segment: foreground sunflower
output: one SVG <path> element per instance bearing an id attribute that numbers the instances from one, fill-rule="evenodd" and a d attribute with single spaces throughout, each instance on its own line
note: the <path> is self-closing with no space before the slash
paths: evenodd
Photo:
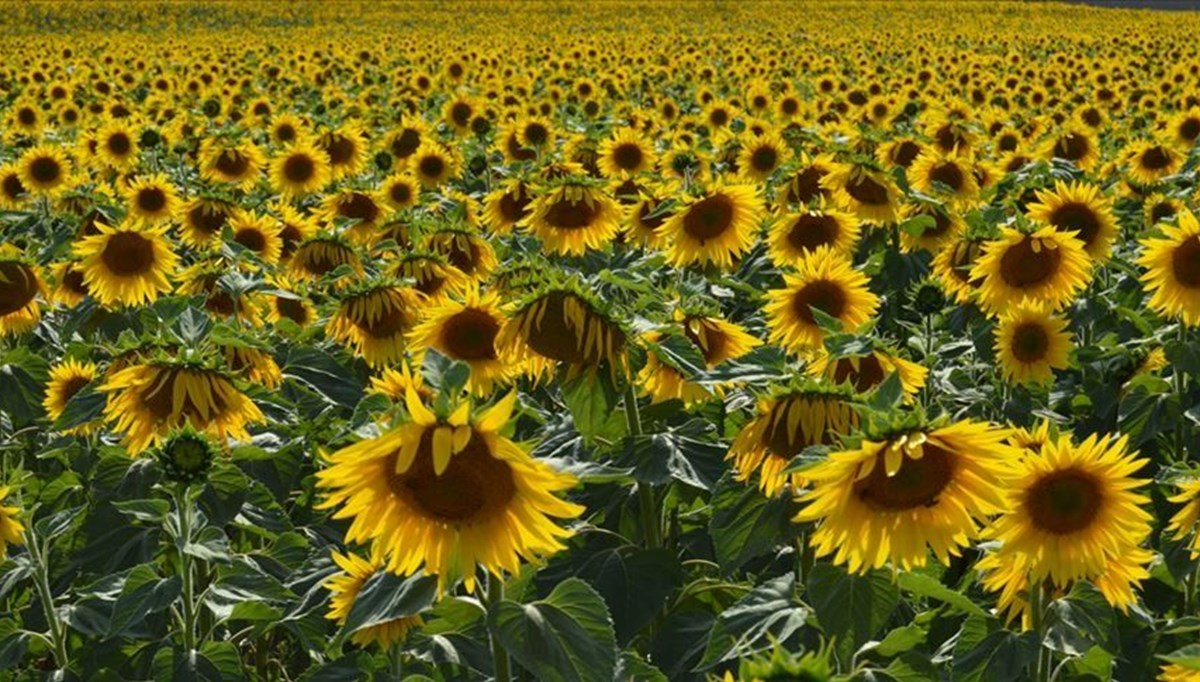
<path id="1" fill-rule="evenodd" d="M 844 328 L 854 329 L 866 322 L 875 312 L 878 306 L 878 297 L 867 289 L 868 279 L 862 272 L 854 269 L 848 257 L 834 252 L 827 247 L 821 247 L 803 256 L 794 274 L 784 274 L 785 288 L 768 291 L 768 301 L 764 307 L 769 330 L 769 341 L 799 355 L 815 350 L 820 346 L 825 334 L 813 312 L 813 308 L 840 321 Z"/>
<path id="2" fill-rule="evenodd" d="M 1068 357 L 1072 347 L 1072 335 L 1066 331 L 1067 320 L 1059 318 L 1035 306 L 1017 305 L 1001 315 L 1000 321 L 995 331 L 995 349 L 1005 380 L 1016 383 L 1046 384 L 1053 381 L 1053 371 L 1069 368 Z"/>
<path id="3" fill-rule="evenodd" d="M 381 570 L 379 559 L 366 560 L 352 553 L 331 552 L 332 560 L 342 571 L 328 578 L 323 584 L 331 592 L 329 608 L 325 618 L 335 621 L 339 626 L 345 624 L 360 592 L 368 580 Z M 405 639 L 409 631 L 422 625 L 424 621 L 420 616 L 411 616 L 374 623 L 351 634 L 349 638 L 352 643 L 365 647 L 374 643 L 386 650 Z"/>
<path id="4" fill-rule="evenodd" d="M 68 184 L 68 177 L 70 173 L 70 162 L 60 148 L 42 143 L 27 150 L 22 155 L 18 163 L 18 170 L 23 188 L 30 193 L 36 195 L 54 195 Z"/>
<path id="5" fill-rule="evenodd" d="M 748 252 L 755 242 L 763 211 L 757 189 L 752 185 L 717 185 L 707 191 L 700 197 L 688 197 L 681 208 L 664 223 L 657 233 L 666 246 L 668 262 L 677 267 L 711 264 L 723 269 L 730 269 L 736 259 Z"/>
<path id="6" fill-rule="evenodd" d="M 37 298 L 45 293 L 45 287 L 35 265 L 23 256 L 17 248 L 10 245 L 0 245 L 0 337 L 23 333 L 33 328 L 41 318 L 41 307 Z"/>
<path id="7" fill-rule="evenodd" d="M 1081 241 L 1052 227 L 1044 227 L 1031 234 L 1005 228 L 1000 238 L 986 245 L 971 273 L 971 279 L 982 279 L 978 292 L 981 306 L 993 315 L 1013 305 L 1027 304 L 1040 305 L 1049 310 L 1056 311 L 1066 307 L 1080 291 L 1086 287 L 1091 278 L 1091 263 Z"/>
<path id="8" fill-rule="evenodd" d="M 564 184 L 535 198 L 529 208 L 529 215 L 524 220 L 531 232 L 541 239 L 545 249 L 552 253 L 561 254 L 581 255 L 590 250 L 599 250 L 609 243 L 620 229 L 621 212 L 618 204 L 610 197 L 598 189 L 580 185 Z"/>
<path id="9" fill-rule="evenodd" d="M 1166 317 L 1180 319 L 1188 326 L 1200 326 L 1200 223 L 1191 211 L 1184 209 L 1178 214 L 1178 227 L 1161 226 L 1162 238 L 1151 238 L 1140 241 L 1144 251 L 1137 261 L 1146 271 L 1141 278 L 1144 289 L 1151 294 L 1148 306 Z"/>
<path id="10" fill-rule="evenodd" d="M 1035 193 L 1038 201 L 1028 206 L 1029 216 L 1033 219 L 1052 226 L 1060 232 L 1071 234 L 1081 241 L 1089 255 L 1095 262 L 1103 262 L 1111 254 L 1112 244 L 1118 235 L 1118 226 L 1110 201 L 1103 197 L 1098 186 L 1077 182 L 1068 184 L 1058 180 L 1052 192 L 1039 190 Z"/>
<path id="11" fill-rule="evenodd" d="M 48 420 L 53 424 L 64 414 L 69 400 L 98 376 L 97 364 L 90 362 L 80 362 L 73 358 L 69 358 L 50 368 L 43 404 Z M 63 432 L 70 434 L 86 434 L 95 430 L 98 424 L 83 424 Z"/>
<path id="12" fill-rule="evenodd" d="M 614 131 L 611 137 L 601 142 L 597 164 L 600 171 L 608 178 L 626 178 L 653 168 L 657 160 L 653 146 L 634 128 L 621 128 Z"/>
<path id="13" fill-rule="evenodd" d="M 481 293 L 475 288 L 470 288 L 463 301 L 448 301 L 423 310 L 423 321 L 413 329 L 409 336 L 410 349 L 418 359 L 430 347 L 447 358 L 466 363 L 470 369 L 468 388 L 481 397 L 490 394 L 496 384 L 508 384 L 524 370 L 521 364 L 509 355 L 501 354 L 496 348 L 496 339 L 506 319 L 501 307 L 499 295 L 493 291 Z"/>
<path id="14" fill-rule="evenodd" d="M 328 491 L 320 508 L 335 508 L 334 519 L 352 519 L 345 541 L 370 544 L 388 571 L 408 576 L 420 569 L 437 576 L 441 591 L 460 578 L 473 593 L 479 566 L 496 575 L 518 573 L 523 561 L 535 562 L 563 548 L 563 540 L 573 534 L 553 520 L 578 517 L 584 508 L 560 499 L 557 495 L 577 485 L 574 477 L 556 472 L 499 433 L 508 423 L 517 400 L 515 391 L 472 420 L 468 403 L 462 403 L 448 416 L 439 416 L 427 408 L 412 390 L 406 400 L 410 421 L 378 437 L 357 443 L 325 457 L 331 466 L 317 473 L 318 485 Z"/>
<path id="15" fill-rule="evenodd" d="M 373 367 L 395 363 L 402 359 L 405 347 L 405 337 L 418 323 L 425 296 L 416 290 L 386 280 L 368 283 L 354 288 L 344 295 L 336 312 L 329 320 L 327 331 L 330 337 L 351 347 Z"/>
<path id="16" fill-rule="evenodd" d="M 1045 443 L 1037 454 L 1027 452 L 1018 464 L 1018 475 L 1009 488 L 1009 508 L 988 528 L 987 537 L 1001 542 L 1000 555 L 1016 554 L 1033 581 L 1048 580 L 1059 587 L 1076 580 L 1096 578 L 1110 569 L 1110 561 L 1122 563 L 1133 558 L 1132 553 L 1150 534 L 1152 517 L 1146 510 L 1149 498 L 1132 490 L 1145 482 L 1131 476 L 1147 463 L 1127 452 L 1127 439 L 1093 435 L 1077 446 L 1065 435 Z"/>
<path id="17" fill-rule="evenodd" d="M 5 503 L 11 491 L 9 486 L 0 486 L 0 562 L 6 558 L 9 545 L 18 545 L 23 544 L 23 537 L 24 527 L 18 518 L 21 510 L 16 506 L 7 506 Z"/>
<path id="18" fill-rule="evenodd" d="M 136 364 L 112 373 L 97 390 L 108 395 L 103 416 L 116 430 L 125 434 L 124 443 L 131 457 L 158 443 L 172 430 L 185 426 L 208 432 L 224 442 L 228 437 L 249 441 L 246 424 L 264 422 L 265 417 L 254 403 L 235 387 L 233 382 L 220 371 L 173 361 L 156 360 L 141 364 Z"/>
<path id="19" fill-rule="evenodd" d="M 852 396 L 846 391 L 825 385 L 804 383 L 798 386 L 774 390 L 757 402 L 757 415 L 744 425 L 728 451 L 726 459 L 734 461 L 735 479 L 744 483 L 757 474 L 759 488 L 767 497 L 773 497 L 787 486 L 798 487 L 804 479 L 784 472 L 792 459 L 812 445 L 831 445 L 849 434 L 858 424 L 858 417 L 850 402 Z"/>
<path id="20" fill-rule="evenodd" d="M 128 222 L 114 227 L 97 222 L 98 234 L 85 237 L 74 245 L 74 253 L 79 258 L 84 280 L 91 294 L 105 307 L 149 304 L 171 288 L 170 280 L 179 260 L 166 236 L 167 226 L 141 226 Z"/>
<path id="21" fill-rule="evenodd" d="M 558 363 L 568 364 L 572 374 L 592 370 L 607 361 L 611 372 L 626 369 L 626 334 L 617 320 L 608 313 L 603 305 L 573 285 L 545 287 L 517 305 L 502 328 L 496 342 L 500 352 L 512 355 L 526 364 L 528 373 L 537 380 L 551 375 Z"/>
<path id="22" fill-rule="evenodd" d="M 833 555 L 833 562 L 856 574 L 888 565 L 906 570 L 926 565 L 930 549 L 944 565 L 975 537 L 986 518 L 1007 508 L 1002 485 L 1012 476 L 1011 463 L 1018 457 L 1015 451 L 1004 442 L 1006 431 L 983 423 L 963 421 L 936 428 L 924 428 L 862 441 L 856 448 L 830 454 L 826 461 L 803 472 L 813 486 L 800 500 L 807 505 L 794 519 L 818 524 L 810 539 L 818 557 Z"/>

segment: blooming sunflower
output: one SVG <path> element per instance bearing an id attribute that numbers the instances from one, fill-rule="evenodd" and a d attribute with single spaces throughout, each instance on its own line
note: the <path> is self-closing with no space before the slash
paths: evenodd
<path id="1" fill-rule="evenodd" d="M 327 131 L 316 138 L 316 146 L 325 152 L 330 173 L 333 180 L 354 176 L 362 172 L 367 160 L 367 146 L 365 133 L 357 123 L 349 123 L 331 131 Z"/>
<path id="2" fill-rule="evenodd" d="M 955 239 L 936 254 L 931 266 L 938 282 L 946 293 L 953 297 L 956 302 L 964 305 L 973 300 L 976 291 L 982 283 L 981 279 L 972 276 L 973 269 L 986 243 L 980 239 L 960 238 Z"/>
<path id="3" fill-rule="evenodd" d="M 627 337 L 619 322 L 607 313 L 604 306 L 573 285 L 547 287 L 536 292 L 525 301 L 517 305 L 503 326 L 496 342 L 500 352 L 512 355 L 526 364 L 527 370 L 536 380 L 551 373 L 559 362 L 569 364 L 573 373 L 592 369 L 607 361 L 612 372 L 626 367 L 625 348 Z"/>
<path id="4" fill-rule="evenodd" d="M 653 147 L 640 132 L 633 128 L 623 127 L 614 131 L 610 137 L 602 142 L 599 151 L 597 165 L 604 177 L 615 178 L 626 178 L 653 168 L 658 160 Z"/>
<path id="5" fill-rule="evenodd" d="M 417 325 L 426 296 L 418 291 L 387 280 L 370 282 L 356 287 L 343 296 L 337 311 L 329 320 L 327 331 L 330 337 L 351 347 L 373 367 L 398 362 L 404 357 L 405 335 Z"/>
<path id="6" fill-rule="evenodd" d="M 529 216 L 534 197 L 531 187 L 520 179 L 511 179 L 487 195 L 484 201 L 483 223 L 495 234 L 506 234 Z"/>
<path id="7" fill-rule="evenodd" d="M 57 263 L 52 266 L 52 274 L 54 286 L 50 296 L 55 303 L 70 307 L 74 307 L 84 300 L 90 293 L 84 278 L 84 273 L 77 262 L 68 260 Z"/>
<path id="8" fill-rule="evenodd" d="M 130 171 L 138 165 L 140 152 L 137 136 L 133 129 L 122 119 L 110 119 L 95 132 L 95 153 L 98 160 L 104 165 L 110 168 L 121 171 Z"/>
<path id="9" fill-rule="evenodd" d="M 281 195 L 288 198 L 301 197 L 317 192 L 331 181 L 331 173 L 327 155 L 310 141 L 303 139 L 290 144 L 278 153 L 271 161 L 269 175 L 272 188 Z"/>
<path id="10" fill-rule="evenodd" d="M 1058 318 L 1037 306 L 1024 304 L 1008 308 L 1001 316 L 995 331 L 995 349 L 1005 380 L 1010 382 L 1043 384 L 1053 382 L 1053 371 L 1069 368 L 1068 357 L 1072 347 L 1072 335 L 1066 331 L 1067 320 Z"/>
<path id="11" fill-rule="evenodd" d="M 795 353 L 804 353 L 817 349 L 825 336 L 813 312 L 813 308 L 839 320 L 844 328 L 854 329 L 866 322 L 875 312 L 878 306 L 878 297 L 867 289 L 868 279 L 862 272 L 854 269 L 848 257 L 835 253 L 827 247 L 821 247 L 802 257 L 794 273 L 784 274 L 785 288 L 770 290 L 767 294 L 768 301 L 764 307 L 769 330 L 769 341 Z"/>
<path id="12" fill-rule="evenodd" d="M 807 365 L 806 370 L 815 377 L 823 377 L 835 385 L 849 384 L 856 393 L 866 393 L 881 385 L 891 374 L 898 373 L 903 392 L 909 396 L 915 395 L 925 384 L 928 368 L 900 357 L 893 350 L 876 348 L 864 354 L 842 356 L 834 360 L 822 349 Z"/>
<path id="13" fill-rule="evenodd" d="M 134 220 L 149 224 L 154 224 L 171 220 L 180 206 L 180 200 L 174 187 L 163 173 L 157 173 L 152 175 L 139 177 L 128 184 L 123 191 L 126 201 L 128 215 Z"/>
<path id="14" fill-rule="evenodd" d="M 20 168 L 14 163 L 7 163 L 0 166 L 0 208 L 12 210 L 21 208 L 29 197 L 28 191 L 22 182 Z"/>
<path id="15" fill-rule="evenodd" d="M 400 211 L 414 207 L 419 203 L 421 186 L 414 176 L 406 172 L 397 172 L 384 179 L 377 190 L 376 195 L 381 202 L 393 211 Z"/>
<path id="16" fill-rule="evenodd" d="M 667 246 L 667 261 L 678 268 L 694 264 L 713 264 L 723 269 L 731 269 L 735 260 L 749 251 L 756 239 L 763 212 L 762 202 L 754 185 L 717 184 L 704 192 L 702 196 L 686 198 L 676 213 L 666 220 L 657 232 Z"/>
<path id="17" fill-rule="evenodd" d="M 1096 166 L 1100 159 L 1100 151 L 1099 144 L 1091 133 L 1082 127 L 1073 124 L 1064 127 L 1060 133 L 1047 139 L 1042 148 L 1042 156 L 1046 159 L 1060 159 L 1072 162 L 1076 167 L 1083 171 L 1089 171 Z"/>
<path id="18" fill-rule="evenodd" d="M 90 293 L 103 305 L 109 307 L 121 305 L 133 306 L 152 302 L 161 294 L 171 290 L 170 279 L 179 260 L 165 234 L 168 226 L 144 226 L 128 223 L 113 227 L 98 222 L 99 233 L 79 240 L 74 247 L 74 254 L 81 259 L 79 265 Z"/>
<path id="19" fill-rule="evenodd" d="M 409 335 L 409 343 L 415 357 L 420 358 L 424 351 L 431 348 L 448 358 L 466 363 L 470 367 L 469 389 L 479 396 L 489 395 L 497 384 L 506 385 L 524 370 L 510 352 L 506 355 L 497 351 L 496 338 L 507 319 L 502 310 L 499 295 L 493 291 L 481 294 L 476 287 L 470 287 L 462 301 L 447 300 L 423 311 L 423 320 Z"/>
<path id="20" fill-rule="evenodd" d="M 245 191 L 252 189 L 258 181 L 266 160 L 264 154 L 257 145 L 248 141 L 232 144 L 207 139 L 202 142 L 200 150 L 200 173 L 205 180 L 233 185 Z"/>
<path id="21" fill-rule="evenodd" d="M 430 188 L 435 188 L 446 183 L 458 174 L 459 158 L 453 153 L 436 142 L 428 141 L 422 143 L 410 158 L 408 166 L 409 170 L 414 173 L 423 186 Z"/>
<path id="22" fill-rule="evenodd" d="M 1162 238 L 1151 238 L 1140 241 L 1144 251 L 1137 261 L 1146 271 L 1141 278 L 1144 289 L 1151 294 L 1149 306 L 1164 316 L 1181 319 L 1187 326 L 1200 326 L 1200 225 L 1193 213 L 1185 208 L 1178 214 L 1178 227 L 1161 226 Z"/>
<path id="23" fill-rule="evenodd" d="M 223 441 L 230 437 L 242 440 L 249 440 L 246 424 L 265 422 L 265 417 L 254 403 L 240 391 L 224 373 L 212 369 L 164 360 L 156 360 L 141 364 L 136 364 L 112 373 L 97 390 L 108 395 L 103 416 L 118 431 L 125 433 L 124 443 L 131 457 L 158 443 L 173 430 L 186 426 L 210 433 Z"/>
<path id="24" fill-rule="evenodd" d="M 40 144 L 25 150 L 17 163 L 17 167 L 22 187 L 32 195 L 53 196 L 67 185 L 71 169 L 69 159 L 60 148 L 45 144 Z"/>
<path id="25" fill-rule="evenodd" d="M 1040 305 L 1048 310 L 1057 311 L 1068 305 L 1078 293 L 1087 286 L 1091 276 L 1091 263 L 1082 243 L 1072 234 L 1057 231 L 1053 226 L 1046 226 L 1031 234 L 1026 234 L 1012 228 L 1004 228 L 1000 238 L 987 244 L 971 272 L 971 278 L 983 280 L 977 292 L 983 308 L 993 315 L 1013 305 L 1027 304 Z"/>
<path id="26" fill-rule="evenodd" d="M 6 558 L 8 545 L 18 545 L 23 544 L 22 536 L 24 527 L 18 518 L 21 510 L 16 506 L 8 506 L 4 504 L 12 490 L 7 486 L 0 486 L 0 561 Z"/>
<path id="27" fill-rule="evenodd" d="M 1175 539 L 1182 541 L 1194 531 L 1200 531 L 1200 479 L 1195 479 L 1182 482 L 1178 484 L 1179 491 L 1175 496 L 1168 498 L 1171 502 L 1184 505 L 1172 518 L 1166 530 L 1175 534 Z M 1200 558 L 1200 532 L 1196 532 L 1190 546 L 1192 559 Z"/>
<path id="28" fill-rule="evenodd" d="M 810 446 L 834 444 L 858 425 L 858 417 L 849 401 L 851 397 L 847 392 L 838 388 L 816 384 L 802 384 L 794 387 L 774 390 L 757 402 L 757 414 L 744 425 L 731 445 L 725 459 L 733 461 L 736 481 L 747 482 L 757 473 L 759 487 L 765 496 L 773 497 L 787 486 L 799 487 L 803 482 L 802 478 L 785 472 L 792 459 Z"/>
<path id="29" fill-rule="evenodd" d="M 858 243 L 861 231 L 858 219 L 852 214 L 835 209 L 824 207 L 781 215 L 772 222 L 767 239 L 768 252 L 773 263 L 779 267 L 794 267 L 807 254 L 823 246 L 829 247 L 833 252 L 849 255 Z"/>
<path id="30" fill-rule="evenodd" d="M 1127 161 L 1127 179 L 1138 185 L 1145 186 L 1153 185 L 1161 180 L 1178 172 L 1183 165 L 1186 157 L 1170 145 L 1150 140 L 1144 140 L 1132 143 L 1122 152 L 1122 157 Z"/>
<path id="31" fill-rule="evenodd" d="M 469 591 L 474 591 L 477 566 L 496 574 L 519 572 L 521 561 L 536 561 L 563 548 L 562 540 L 572 534 L 552 520 L 577 517 L 584 508 L 561 499 L 556 495 L 575 486 L 574 476 L 558 473 L 500 434 L 517 400 L 515 391 L 472 420 L 468 403 L 462 403 L 447 417 L 439 417 L 423 405 L 413 390 L 405 399 L 411 421 L 374 439 L 361 441 L 325 457 L 331 466 L 317 473 L 319 486 L 328 490 L 321 508 L 338 508 L 333 517 L 351 519 L 346 541 L 372 544 L 372 551 L 390 571 L 407 576 L 422 568 L 438 577 L 440 590 L 461 577 Z"/>
<path id="32" fill-rule="evenodd" d="M 1036 194 L 1038 201 L 1029 205 L 1027 210 L 1030 218 L 1052 226 L 1058 231 L 1073 235 L 1082 242 L 1089 256 L 1097 263 L 1107 259 L 1111 252 L 1112 244 L 1118 234 L 1118 226 L 1110 201 L 1102 196 L 1099 187 L 1079 182 L 1068 184 L 1057 180 L 1053 192 L 1038 190 Z"/>
<path id="33" fill-rule="evenodd" d="M 883 172 L 852 164 L 836 164 L 829 172 L 820 176 L 820 186 L 830 191 L 838 205 L 864 221 L 884 224 L 897 221 L 900 208 L 900 194 L 891 178 Z"/>
<path id="34" fill-rule="evenodd" d="M 927 564 L 929 549 L 944 565 L 979 533 L 980 525 L 988 516 L 1006 509 L 1003 484 L 1011 477 L 1016 452 L 1004 442 L 1006 430 L 967 420 L 943 426 L 893 434 L 879 440 L 863 440 L 856 448 L 833 453 L 825 461 L 803 472 L 813 486 L 800 500 L 807 505 L 794 519 L 818 524 L 810 539 L 818 557 L 832 555 L 834 564 L 846 564 L 850 572 L 861 573 L 890 564 L 907 570 Z"/>
<path id="35" fill-rule="evenodd" d="M 369 579 L 381 570 L 382 565 L 378 557 L 367 560 L 351 553 L 332 552 L 331 556 L 341 571 L 325 580 L 324 585 L 331 593 L 329 608 L 326 618 L 334 621 L 340 626 L 345 624 L 361 589 Z M 375 623 L 352 633 L 349 638 L 355 644 L 365 647 L 374 643 L 386 650 L 405 639 L 411 629 L 422 626 L 424 620 L 419 616 L 409 616 Z"/>
<path id="36" fill-rule="evenodd" d="M 778 132 L 772 130 L 744 142 L 737 156 L 738 173 L 744 180 L 754 183 L 765 183 L 774 172 L 790 160 L 791 151 Z"/>
<path id="37" fill-rule="evenodd" d="M 41 318 L 41 307 L 38 301 L 38 296 L 44 294 L 45 288 L 36 266 L 31 262 L 27 261 L 16 248 L 10 245 L 0 245 L 0 337 L 10 334 L 20 334 L 32 329 Z"/>
<path id="38" fill-rule="evenodd" d="M 541 239 L 545 248 L 552 253 L 581 255 L 590 249 L 602 249 L 620 230 L 621 211 L 619 205 L 609 196 L 599 189 L 577 184 L 563 184 L 535 198 L 529 208 L 529 215 L 524 220 L 530 231 Z"/>
<path id="39" fill-rule="evenodd" d="M 922 152 L 908 170 L 908 174 L 914 187 L 927 194 L 941 197 L 954 207 L 960 209 L 968 208 L 978 200 L 980 188 L 972 170 L 972 160 L 968 155 L 957 152 L 944 153 L 932 148 Z"/>
<path id="40" fill-rule="evenodd" d="M 833 193 L 824 183 L 822 179 L 839 167 L 832 155 L 820 155 L 812 158 L 802 155 L 799 162 L 799 168 L 780 189 L 776 199 L 780 209 L 789 209 L 797 205 L 804 206 L 819 198 L 832 199 Z"/>
<path id="41" fill-rule="evenodd" d="M 180 211 L 180 241 L 187 246 L 198 249 L 206 249 L 218 242 L 226 225 L 237 208 L 234 204 L 223 200 L 206 197 L 197 197 L 186 202 Z"/>
<path id="42" fill-rule="evenodd" d="M 90 362 L 80 362 L 70 357 L 62 362 L 51 367 L 49 371 L 49 380 L 46 387 L 43 404 L 48 420 L 52 423 L 58 420 L 63 414 L 70 399 L 98 376 L 97 364 Z M 96 429 L 99 424 L 84 424 L 64 431 L 69 434 L 87 434 Z"/>

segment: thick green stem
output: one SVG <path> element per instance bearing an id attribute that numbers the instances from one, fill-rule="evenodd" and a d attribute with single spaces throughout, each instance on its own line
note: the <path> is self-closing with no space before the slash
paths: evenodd
<path id="1" fill-rule="evenodd" d="M 1029 592 L 1029 598 L 1032 630 L 1037 634 L 1038 652 L 1034 678 L 1035 682 L 1048 682 L 1051 667 L 1050 652 L 1044 645 L 1044 625 L 1045 593 L 1041 582 L 1031 580 Z"/>
<path id="2" fill-rule="evenodd" d="M 648 549 L 654 549 L 662 546 L 662 528 L 661 515 L 659 511 L 657 497 L 652 486 L 643 482 L 638 482 L 638 499 L 646 545 Z M 625 405 L 625 413 L 628 429 L 631 436 L 641 436 L 643 432 L 637 400 L 636 390 L 631 384 L 627 389 L 624 401 Z"/>
<path id="3" fill-rule="evenodd" d="M 65 626 L 58 616 L 53 603 L 53 595 L 49 582 L 49 568 L 47 558 L 49 542 L 44 549 L 40 544 L 40 539 L 30 532 L 27 538 L 30 555 L 36 565 L 35 585 L 50 631 L 50 638 L 53 645 L 55 662 L 59 670 L 67 669 L 68 657 Z"/>
<path id="4" fill-rule="evenodd" d="M 195 610 L 194 579 L 190 556 L 185 550 L 191 539 L 192 510 L 185 485 L 181 485 L 176 488 L 174 496 L 179 520 L 179 536 L 176 541 L 180 564 L 183 606 L 182 621 L 182 636 L 184 649 L 189 652 L 195 650 Z"/>
<path id="5" fill-rule="evenodd" d="M 496 637 L 491 635 L 491 647 L 493 658 L 495 682 L 510 682 L 511 678 L 510 666 L 508 654 Z M 504 598 L 504 587 L 503 580 L 495 574 L 488 574 L 487 588 L 485 597 L 489 612 Z"/>

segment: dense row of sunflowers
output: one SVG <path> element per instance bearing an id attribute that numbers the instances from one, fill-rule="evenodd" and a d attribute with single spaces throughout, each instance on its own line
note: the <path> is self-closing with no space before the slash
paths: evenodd
<path id="1" fill-rule="evenodd" d="M 80 679 L 589 679 L 1200 680 L 1200 610 L 1200 220 L 1200 63 L 1189 51 L 1197 17 L 1031 5 L 654 5 L 635 23 L 631 7 L 519 3 L 480 5 L 472 21 L 437 6 L 364 5 L 351 25 L 344 5 L 22 5 L 5 20 L 18 33 L 0 65 L 0 456 L 0 679 L 32 679 L 49 669 Z M 93 33 L 98 20 L 139 30 Z M 160 39 L 166 24 L 194 32 Z"/>

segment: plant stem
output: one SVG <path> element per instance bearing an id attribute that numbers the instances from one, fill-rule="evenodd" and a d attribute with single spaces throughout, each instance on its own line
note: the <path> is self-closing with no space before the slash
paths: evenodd
<path id="1" fill-rule="evenodd" d="M 31 528 L 27 535 L 29 553 L 36 566 L 35 585 L 50 631 L 50 638 L 53 644 L 55 662 L 59 670 L 66 670 L 68 663 L 68 656 L 65 629 L 54 608 L 53 597 L 49 582 L 49 567 L 46 559 L 49 552 L 49 538 L 44 546 L 39 545 L 40 539 L 34 535 Z"/>
<path id="2" fill-rule="evenodd" d="M 661 547 L 662 543 L 661 514 L 658 509 L 658 503 L 653 487 L 646 483 L 639 481 L 637 487 L 639 506 L 647 549 L 653 549 Z M 624 401 L 625 405 L 625 413 L 628 429 L 631 436 L 639 436 L 644 434 L 640 418 L 636 392 L 632 384 L 626 390 Z"/>
<path id="3" fill-rule="evenodd" d="M 509 659 L 507 652 L 493 633 L 491 637 L 491 645 L 496 682 L 510 682 L 511 678 Z M 504 587 L 503 580 L 495 574 L 489 574 L 487 578 L 487 587 L 485 598 L 489 612 L 504 599 Z"/>
<path id="4" fill-rule="evenodd" d="M 190 557 L 184 549 L 190 542 L 192 515 L 191 505 L 188 499 L 186 484 L 175 488 L 174 494 L 179 520 L 179 537 L 175 540 L 179 555 L 182 586 L 183 616 L 182 638 L 185 651 L 190 652 L 195 649 L 195 613 L 193 572 Z"/>
<path id="5" fill-rule="evenodd" d="M 1038 652 L 1034 678 L 1038 682 L 1048 682 L 1051 662 L 1048 649 L 1044 645 L 1044 591 L 1041 581 L 1031 581 L 1029 592 L 1030 611 L 1032 630 L 1037 634 Z"/>

